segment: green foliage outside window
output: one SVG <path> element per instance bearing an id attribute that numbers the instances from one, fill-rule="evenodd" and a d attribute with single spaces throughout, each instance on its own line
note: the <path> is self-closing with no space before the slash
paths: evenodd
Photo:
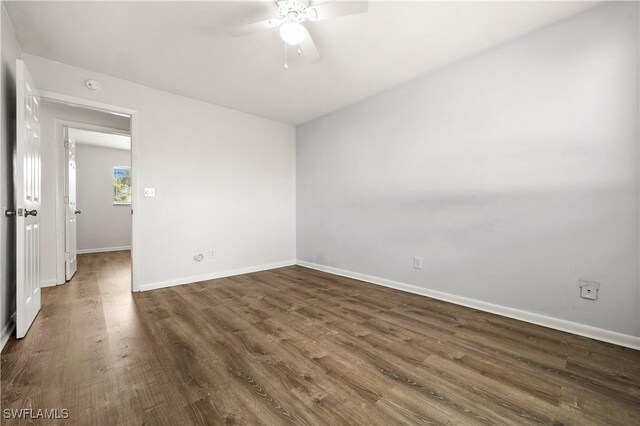
<path id="1" fill-rule="evenodd" d="M 114 167 L 113 170 L 114 192 L 114 204 L 131 204 L 131 174 L 130 167 Z"/>

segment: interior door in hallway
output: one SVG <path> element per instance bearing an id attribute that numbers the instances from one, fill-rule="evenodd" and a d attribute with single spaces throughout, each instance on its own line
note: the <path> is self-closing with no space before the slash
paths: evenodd
<path id="1" fill-rule="evenodd" d="M 41 202 L 41 140 L 39 116 L 40 97 L 23 61 L 17 59 L 16 76 L 16 113 L 17 117 L 15 165 L 15 192 L 17 207 L 15 212 L 16 234 L 16 338 L 24 337 L 38 314 L 41 304 L 40 279 L 40 222 L 38 214 Z"/>
<path id="2" fill-rule="evenodd" d="M 77 271 L 77 227 L 76 216 L 81 212 L 77 210 L 76 191 L 76 148 L 75 141 L 69 137 L 69 131 L 65 127 L 65 162 L 66 166 L 65 181 L 65 213 L 66 217 L 65 236 L 65 278 L 68 282 Z"/>

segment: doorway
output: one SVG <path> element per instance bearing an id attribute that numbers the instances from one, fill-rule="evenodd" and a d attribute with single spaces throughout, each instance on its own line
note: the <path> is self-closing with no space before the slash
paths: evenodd
<path id="1" fill-rule="evenodd" d="M 43 200 L 43 211 L 42 220 L 54 222 L 47 229 L 56 231 L 51 235 L 46 235 L 41 242 L 43 285 L 61 285 L 72 280 L 83 257 L 90 258 L 87 254 L 122 251 L 129 257 L 132 250 L 132 213 L 134 190 L 132 153 L 131 114 L 51 98 L 45 94 L 42 101 L 43 137 L 52 141 L 51 152 L 42 154 L 54 159 L 49 161 L 54 173 L 43 164 L 43 177 L 56 175 L 46 193 L 54 194 L 55 200 Z M 130 266 L 128 290 L 133 291 L 133 272 Z M 53 214 L 47 211 L 47 205 L 54 210 Z"/>
<path id="2" fill-rule="evenodd" d="M 64 125 L 65 178 L 64 183 L 65 227 L 65 281 L 70 281 L 77 271 L 77 255 L 84 253 L 96 253 L 131 250 L 131 139 L 129 133 L 121 129 L 89 127 L 76 124 L 72 126 Z"/>
<path id="3" fill-rule="evenodd" d="M 66 182 L 69 164 L 75 166 L 75 154 L 72 162 L 67 159 L 64 144 L 71 129 L 99 131 L 85 126 L 104 126 L 104 123 L 93 123 L 83 116 L 95 114 L 125 121 L 127 125 L 114 127 L 123 130 L 129 137 L 130 149 L 127 188 L 118 190 L 119 196 L 128 195 L 130 206 L 130 250 L 127 254 L 128 267 L 125 276 L 125 294 L 140 290 L 136 277 L 135 238 L 136 220 L 133 214 L 137 201 L 136 155 L 138 118 L 135 110 L 110 105 L 77 97 L 39 90 L 22 60 L 16 59 L 16 89 L 15 108 L 16 137 L 13 152 L 13 186 L 16 206 L 5 209 L 5 216 L 14 222 L 16 255 L 15 260 L 15 272 L 16 305 L 15 322 L 16 338 L 23 338 L 33 323 L 41 308 L 41 288 L 63 284 L 73 276 L 73 265 L 69 265 L 68 272 L 65 257 L 73 260 L 74 239 L 67 237 L 67 216 L 71 213 L 77 216 L 81 212 L 66 205 L 71 194 L 78 189 Z M 69 116 L 41 109 L 45 103 L 75 111 Z M 3 336 L 8 334 L 3 327 Z M 119 165 L 120 174 L 123 167 Z"/>

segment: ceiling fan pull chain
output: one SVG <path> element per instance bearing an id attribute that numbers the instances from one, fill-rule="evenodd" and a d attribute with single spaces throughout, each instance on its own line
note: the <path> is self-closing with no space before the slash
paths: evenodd
<path id="1" fill-rule="evenodd" d="M 282 43 L 284 44 L 284 67 L 287 71 L 288 69 L 287 50 L 287 45 L 286 43 Z"/>

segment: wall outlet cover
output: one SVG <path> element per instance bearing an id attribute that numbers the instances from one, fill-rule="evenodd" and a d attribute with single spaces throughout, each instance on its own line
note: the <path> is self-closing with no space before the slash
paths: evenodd
<path id="1" fill-rule="evenodd" d="M 149 198 L 155 197 L 155 188 L 149 187 L 145 187 L 143 190 L 144 197 Z"/>
<path id="2" fill-rule="evenodd" d="M 580 295 L 583 298 L 591 300 L 597 300 L 598 296 L 598 292 L 600 285 L 600 283 L 594 281 L 580 280 L 579 279 L 578 284 L 581 290 Z"/>

